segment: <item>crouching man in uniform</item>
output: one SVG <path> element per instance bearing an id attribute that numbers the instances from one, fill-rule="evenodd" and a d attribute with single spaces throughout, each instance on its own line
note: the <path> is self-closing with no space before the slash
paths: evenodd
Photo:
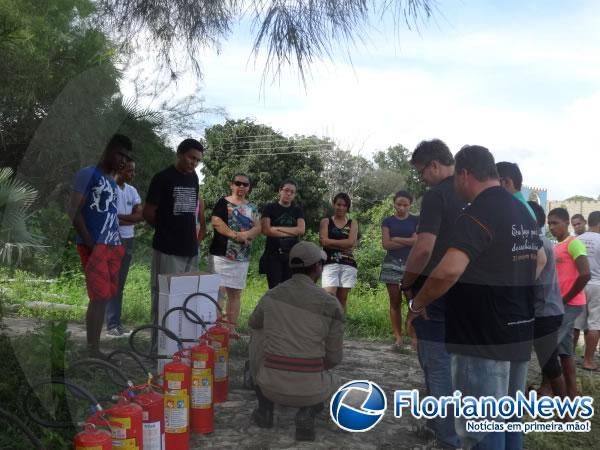
<path id="1" fill-rule="evenodd" d="M 249 325 L 253 329 L 250 344 L 250 367 L 259 405 L 252 415 L 254 421 L 260 428 L 270 428 L 273 424 L 273 408 L 275 403 L 286 406 L 299 407 L 296 417 L 296 441 L 311 441 L 315 440 L 314 419 L 340 385 L 339 379 L 329 370 L 341 362 L 342 354 L 344 323 L 344 313 L 337 299 L 315 284 L 321 275 L 326 254 L 313 243 L 304 241 L 297 244 L 290 250 L 289 263 L 292 273 L 292 278 L 271 289 L 262 297 L 249 319 Z"/>

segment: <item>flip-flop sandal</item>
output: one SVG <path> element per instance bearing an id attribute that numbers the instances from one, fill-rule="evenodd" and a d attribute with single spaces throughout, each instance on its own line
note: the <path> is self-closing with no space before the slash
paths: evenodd
<path id="1" fill-rule="evenodd" d="M 600 367 L 592 368 L 587 368 L 582 366 L 582 369 L 589 372 L 600 372 Z"/>

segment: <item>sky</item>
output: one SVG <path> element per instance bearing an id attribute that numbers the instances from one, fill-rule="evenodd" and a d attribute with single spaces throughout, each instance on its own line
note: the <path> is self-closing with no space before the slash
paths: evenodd
<path id="1" fill-rule="evenodd" d="M 423 139 L 442 138 L 455 153 L 465 144 L 483 144 L 493 152 L 497 161 L 508 160 L 520 164 L 525 185 L 548 188 L 550 200 L 559 200 L 574 195 L 584 195 L 596 198 L 600 195 L 600 128 L 595 123 L 600 116 L 600 1 L 439 0 L 433 17 L 415 29 L 395 28 L 389 17 L 372 27 L 368 36 L 352 47 L 334 45 L 334 58 L 315 62 L 305 85 L 300 81 L 297 71 L 288 70 L 274 83 L 263 79 L 264 58 L 252 56 L 252 34 L 245 22 L 239 24 L 219 51 L 206 50 L 202 59 L 203 78 L 199 81 L 190 73 L 183 75 L 168 96 L 201 93 L 207 107 L 223 107 L 226 116 L 205 116 L 208 125 L 231 119 L 249 118 L 272 127 L 285 135 L 313 135 L 330 137 L 343 148 L 368 158 L 375 152 L 400 143 L 411 150 Z M 126 80 L 121 87 L 126 96 L 131 90 Z M 137 66 L 130 69 L 129 76 L 141 68 Z"/>

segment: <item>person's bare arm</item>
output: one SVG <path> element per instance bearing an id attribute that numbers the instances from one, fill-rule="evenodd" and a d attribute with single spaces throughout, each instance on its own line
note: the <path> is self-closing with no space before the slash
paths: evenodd
<path id="1" fill-rule="evenodd" d="M 158 206 L 150 203 L 145 203 L 142 212 L 143 219 L 150 225 L 154 227 L 156 226 L 156 213 Z"/>
<path id="2" fill-rule="evenodd" d="M 563 302 L 566 304 L 574 298 L 578 294 L 582 291 L 591 278 L 588 257 L 584 255 L 580 255 L 575 261 L 576 266 L 578 271 L 578 276 L 573 284 L 571 288 L 563 298 Z"/>
<path id="3" fill-rule="evenodd" d="M 198 220 L 198 224 L 197 235 L 199 243 L 205 238 L 206 234 L 206 227 L 205 210 L 204 203 L 203 199 L 199 197 Z"/>
<path id="4" fill-rule="evenodd" d="M 305 223 L 304 219 L 297 219 L 297 225 L 293 227 L 287 227 L 279 226 L 271 227 L 271 217 L 263 217 L 261 220 L 261 229 L 263 234 L 269 237 L 279 237 L 302 236 L 305 232 Z"/>
<path id="5" fill-rule="evenodd" d="M 414 299 L 412 306 L 413 312 L 409 311 L 406 322 L 407 328 L 412 326 L 412 321 L 421 314 L 413 311 L 425 311 L 425 307 L 446 293 L 459 279 L 466 269 L 470 261 L 468 255 L 464 252 L 454 248 L 450 248 L 428 278 L 423 286 Z"/>
<path id="6" fill-rule="evenodd" d="M 237 240 L 240 233 L 233 230 L 219 217 L 215 216 L 211 216 L 211 224 L 214 230 L 220 234 L 230 239 Z"/>
<path id="7" fill-rule="evenodd" d="M 118 217 L 120 225 L 133 225 L 140 222 L 144 220 L 142 212 L 142 204 L 137 204 L 132 208 L 132 212 L 129 214 L 119 214 Z"/>
<path id="8" fill-rule="evenodd" d="M 254 226 L 247 231 L 245 231 L 247 237 L 251 240 L 253 239 L 261 233 L 262 228 L 260 224 L 260 219 L 259 221 L 257 216 L 254 220 Z"/>
<path id="9" fill-rule="evenodd" d="M 69 203 L 69 216 L 78 235 L 82 240 L 84 245 L 91 250 L 95 245 L 95 243 L 91 237 L 84 220 L 81 210 L 85 201 L 85 196 L 81 193 L 72 191 Z"/>
<path id="10" fill-rule="evenodd" d="M 417 235 L 415 243 L 410 252 L 407 260 L 407 264 L 403 280 L 402 281 L 402 288 L 406 289 L 413 285 L 416 280 L 426 267 L 430 260 L 437 237 L 435 234 L 424 232 Z"/>
<path id="11" fill-rule="evenodd" d="M 537 253 L 536 268 L 536 280 L 538 279 L 542 271 L 547 263 L 547 258 L 546 253 L 543 247 L 539 248 Z"/>
<path id="12" fill-rule="evenodd" d="M 417 234 L 415 232 L 412 236 L 408 237 L 395 237 L 391 238 L 392 241 L 396 243 L 401 244 L 404 246 L 413 246 L 415 243 L 417 238 Z"/>
<path id="13" fill-rule="evenodd" d="M 399 249 L 405 247 L 405 244 L 396 242 L 390 236 L 390 232 L 388 227 L 384 226 L 381 227 L 382 233 L 382 247 L 386 250 L 394 250 Z"/>
<path id="14" fill-rule="evenodd" d="M 356 221 L 352 221 L 350 228 L 349 238 L 345 239 L 337 240 L 327 238 L 328 233 L 327 226 L 327 219 L 323 219 L 321 223 L 320 232 L 320 239 L 322 246 L 335 249 L 342 250 L 350 249 L 356 246 L 358 235 L 358 224 Z M 323 232 L 323 221 L 325 221 L 324 228 L 324 235 Z"/>

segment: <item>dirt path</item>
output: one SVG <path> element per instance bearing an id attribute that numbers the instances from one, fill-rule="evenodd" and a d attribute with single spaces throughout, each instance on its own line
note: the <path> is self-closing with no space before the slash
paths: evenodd
<path id="1" fill-rule="evenodd" d="M 233 345 L 230 361 L 230 394 L 227 402 L 215 406 L 215 432 L 207 436 L 193 435 L 191 442 L 191 449 L 210 448 L 262 448 L 279 449 L 302 448 L 339 449 L 390 449 L 395 448 L 428 449 L 437 448 L 435 441 L 428 438 L 418 431 L 425 423 L 409 416 L 399 419 L 393 418 L 393 390 L 419 388 L 423 394 L 424 384 L 415 353 L 407 348 L 404 353 L 393 352 L 388 343 L 349 339 L 344 342 L 344 362 L 335 369 L 344 382 L 352 380 L 369 380 L 375 382 L 387 393 L 388 409 L 382 421 L 368 433 L 348 433 L 339 428 L 330 420 L 328 408 L 318 417 L 316 425 L 317 439 L 314 443 L 297 443 L 294 438 L 295 427 L 294 422 L 295 409 L 282 407 L 276 408 L 274 428 L 266 430 L 256 427 L 249 416 L 257 404 L 253 391 L 243 389 L 243 364 L 246 359 L 247 337 Z M 41 323 L 37 320 L 14 317 L 5 317 L 2 332 L 11 335 L 21 335 L 32 330 Z M 69 323 L 72 346 L 82 346 L 85 341 L 85 327 L 81 324 Z M 126 340 L 103 340 L 102 344 L 105 350 L 126 345 Z M 530 378 L 534 379 L 540 370 L 532 363 Z"/>

